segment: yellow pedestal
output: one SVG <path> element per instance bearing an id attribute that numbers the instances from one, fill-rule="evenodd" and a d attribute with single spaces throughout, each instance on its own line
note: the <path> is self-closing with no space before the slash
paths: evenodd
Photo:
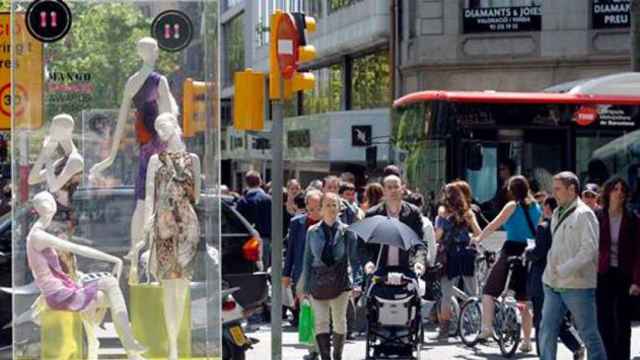
<path id="1" fill-rule="evenodd" d="M 164 317 L 163 298 L 163 290 L 161 286 L 155 285 L 140 284 L 130 286 L 130 316 L 134 335 L 137 340 L 149 349 L 144 356 L 148 359 L 166 359 L 168 355 L 168 343 Z M 180 358 L 187 359 L 191 359 L 191 309 L 190 292 L 188 292 L 185 307 L 183 319 L 178 339 L 179 354 Z"/>
<path id="2" fill-rule="evenodd" d="M 48 359 L 71 360 L 83 359 L 83 334 L 82 321 L 78 312 L 46 310 L 41 313 L 41 359 Z"/>

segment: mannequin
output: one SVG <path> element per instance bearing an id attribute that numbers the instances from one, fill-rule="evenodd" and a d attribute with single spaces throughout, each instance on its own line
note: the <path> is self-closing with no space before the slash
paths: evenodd
<path id="1" fill-rule="evenodd" d="M 170 113 L 163 113 L 156 120 L 155 127 L 160 140 L 166 144 L 166 150 L 151 157 L 147 172 L 145 207 L 145 224 L 144 229 L 150 240 L 151 257 L 149 266 L 155 278 L 161 281 L 163 292 L 164 317 L 168 336 L 169 347 L 168 360 L 178 360 L 177 340 L 184 313 L 186 297 L 193 271 L 193 265 L 199 240 L 199 226 L 195 206 L 199 200 L 201 186 L 199 157 L 195 154 L 188 153 L 181 139 L 181 130 L 174 115 Z"/>
<path id="2" fill-rule="evenodd" d="M 57 211 L 56 201 L 50 193 L 45 191 L 37 194 L 33 199 L 33 205 L 39 217 L 28 234 L 26 247 L 28 262 L 36 283 L 49 308 L 56 310 L 70 311 L 83 313 L 94 312 L 101 308 L 109 307 L 116 330 L 129 359 L 143 360 L 140 354 L 147 350 L 134 339 L 129 322 L 126 305 L 121 291 L 118 282 L 122 269 L 122 261 L 115 257 L 89 247 L 76 244 L 53 235 L 46 231 Z M 62 271 L 58 256 L 59 250 L 101 261 L 114 263 L 113 276 L 106 276 L 93 281 L 78 284 Z"/>
<path id="3" fill-rule="evenodd" d="M 48 135 L 44 140 L 42 150 L 30 172 L 27 182 L 32 186 L 46 181 L 47 189 L 55 195 L 58 210 L 48 230 L 57 236 L 69 241 L 73 235 L 77 221 L 72 204 L 72 196 L 80 182 L 84 161 L 74 144 L 72 136 L 74 127 L 74 120 L 69 114 L 58 114 L 52 120 Z M 77 279 L 75 260 L 72 254 L 60 253 L 62 269 L 72 278 Z M 59 156 L 61 151 L 63 155 Z"/>
<path id="4" fill-rule="evenodd" d="M 135 73 L 127 80 L 110 153 L 108 157 L 91 168 L 90 173 L 90 180 L 100 177 L 101 173 L 112 165 L 124 134 L 125 126 L 132 104 L 136 109 L 136 119 L 135 124 L 137 141 L 140 147 L 138 174 L 136 178 L 135 191 L 136 205 L 131 224 L 131 249 L 125 258 L 131 261 L 129 284 L 138 284 L 138 278 L 138 244 L 143 241 L 143 229 L 139 224 L 143 222 L 144 211 L 145 185 L 147 165 L 151 156 L 160 152 L 164 149 L 164 145 L 159 140 L 155 131 L 154 122 L 159 113 L 169 112 L 177 116 L 179 110 L 176 102 L 171 93 L 167 79 L 154 71 L 159 52 L 156 40 L 152 38 L 146 37 L 137 42 L 137 52 L 143 62 L 141 69 Z"/>

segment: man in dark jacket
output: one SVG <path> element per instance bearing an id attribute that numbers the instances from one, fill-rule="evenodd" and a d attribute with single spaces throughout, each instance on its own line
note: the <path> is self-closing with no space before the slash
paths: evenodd
<path id="1" fill-rule="evenodd" d="M 537 337 L 539 333 L 544 299 L 544 294 L 542 282 L 542 278 L 547 262 L 547 255 L 551 247 L 552 241 L 552 236 L 550 228 L 550 223 L 553 210 L 558 206 L 556 201 L 553 197 L 549 197 L 544 200 L 543 207 L 543 220 L 537 227 L 535 243 L 535 247 L 526 250 L 526 257 L 530 264 L 527 282 L 527 293 L 533 304 L 534 320 L 534 324 Z M 585 351 L 575 334 L 575 329 L 573 332 L 569 314 L 560 327 L 559 337 L 568 349 L 574 353 L 574 359 L 583 359 Z M 538 345 L 538 354 L 541 353 Z M 537 340 L 536 344 L 540 344 Z"/>
<path id="2" fill-rule="evenodd" d="M 401 179 L 395 175 L 390 175 L 385 177 L 383 182 L 384 194 L 384 201 L 367 212 L 365 217 L 371 217 L 377 215 L 388 216 L 397 218 L 412 229 L 413 229 L 420 239 L 424 239 L 422 215 L 420 211 L 417 207 L 402 200 L 403 198 L 403 189 Z M 380 266 L 401 266 L 412 270 L 415 263 L 421 263 L 426 269 L 427 259 L 427 245 L 415 247 L 409 251 L 405 251 L 399 248 L 386 246 L 382 247 L 382 253 L 380 257 Z M 367 246 L 368 259 L 375 264 L 378 258 L 380 247 L 379 245 Z"/>
<path id="3" fill-rule="evenodd" d="M 271 252 L 270 240 L 271 234 L 271 196 L 265 193 L 261 187 L 262 181 L 260 174 L 255 171 L 248 171 L 245 176 L 245 181 L 248 188 L 246 192 L 238 202 L 236 206 L 238 212 L 245 217 L 248 222 L 253 225 L 260 235 L 263 244 L 262 251 L 262 259 L 265 270 L 271 265 L 271 260 L 270 256 Z"/>

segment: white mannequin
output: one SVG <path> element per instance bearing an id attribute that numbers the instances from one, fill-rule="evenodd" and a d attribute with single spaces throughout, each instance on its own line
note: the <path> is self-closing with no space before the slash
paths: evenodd
<path id="1" fill-rule="evenodd" d="M 169 360 L 178 360 L 178 349 L 177 340 L 183 317 L 187 292 L 191 280 L 183 278 L 174 279 L 161 279 L 163 289 L 165 322 L 169 341 Z M 155 127 L 161 141 L 167 144 L 167 153 L 186 153 L 186 147 L 181 138 L 181 130 L 174 115 L 170 113 L 162 113 L 156 120 Z M 154 227 L 155 176 L 162 164 L 158 155 L 153 155 L 150 159 L 147 172 L 145 206 L 145 221 L 144 232 L 153 235 Z M 195 154 L 191 153 L 193 168 L 195 203 L 199 202 L 201 187 L 201 170 L 199 157 Z M 150 249 L 153 245 L 151 239 Z"/>
<path id="2" fill-rule="evenodd" d="M 83 312 L 94 312 L 98 309 L 108 307 L 111 311 L 112 318 L 121 342 L 127 353 L 129 359 L 142 359 L 140 354 L 147 350 L 135 340 L 129 322 L 126 305 L 121 291 L 118 285 L 118 280 L 122 270 L 122 260 L 97 250 L 61 239 L 47 232 L 46 229 L 50 224 L 57 210 L 56 201 L 50 193 L 45 191 L 38 194 L 33 198 L 33 204 L 39 218 L 31 229 L 27 237 L 28 246 L 32 246 L 38 251 L 43 251 L 49 247 L 57 251 L 64 251 L 97 260 L 114 263 L 113 277 L 105 277 L 97 280 L 97 287 L 98 291 L 94 300 Z M 94 339 L 89 339 L 91 343 Z M 96 352 L 90 355 L 94 356 Z"/>
<path id="3" fill-rule="evenodd" d="M 53 118 L 49 130 L 49 134 L 44 140 L 42 150 L 33 167 L 29 175 L 28 180 L 29 185 L 35 185 L 47 180 L 48 190 L 52 193 L 56 193 L 74 176 L 80 173 L 83 169 L 84 161 L 73 142 L 72 136 L 74 127 L 74 120 L 69 114 L 59 114 Z M 68 157 L 67 163 L 60 174 L 56 176 L 53 170 L 64 158 L 54 159 L 59 145 Z M 67 194 L 56 194 L 59 202 L 69 205 L 65 198 Z"/>
<path id="4" fill-rule="evenodd" d="M 137 42 L 137 52 L 143 62 L 141 69 L 132 75 L 127 81 L 125 85 L 122 103 L 120 108 L 111 150 L 109 155 L 106 159 L 95 165 L 90 170 L 90 180 L 100 177 L 101 173 L 112 165 L 116 157 L 124 133 L 125 127 L 133 102 L 133 98 L 138 92 L 154 69 L 158 56 L 159 49 L 155 39 L 146 36 Z M 138 225 L 143 221 L 144 209 L 144 201 L 137 200 L 131 223 L 131 249 L 125 258 L 131 261 L 129 277 L 129 284 L 138 284 L 138 251 L 140 247 L 136 245 L 143 241 L 143 228 Z M 177 103 L 171 93 L 167 79 L 163 75 L 160 80 L 158 91 L 158 114 L 168 112 L 177 116 L 179 111 Z"/>
<path id="5" fill-rule="evenodd" d="M 84 161 L 74 144 L 72 136 L 74 125 L 74 119 L 69 114 L 59 114 L 52 119 L 48 135 L 44 140 L 42 149 L 28 177 L 28 183 L 33 186 L 46 180 L 48 190 L 53 193 L 60 203 L 66 206 L 71 206 L 71 200 L 68 193 L 60 189 L 75 176 L 79 176 L 83 169 Z M 103 320 L 96 310 L 91 316 L 87 313 L 83 314 L 83 325 L 88 341 L 88 359 L 97 359 L 97 352 L 99 345 L 95 332 L 95 328 Z M 68 158 L 61 172 L 56 176 L 54 170 L 65 157 L 56 159 L 58 147 L 61 147 Z"/>

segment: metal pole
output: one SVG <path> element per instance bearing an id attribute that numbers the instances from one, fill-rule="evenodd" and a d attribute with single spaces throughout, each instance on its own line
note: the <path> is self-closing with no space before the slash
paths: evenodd
<path id="1" fill-rule="evenodd" d="M 282 360 L 282 354 L 282 266 L 283 244 L 282 228 L 283 206 L 282 196 L 283 180 L 283 172 L 282 168 L 283 164 L 283 119 L 284 85 L 282 77 L 279 82 L 280 98 L 273 103 L 272 134 L 271 139 L 272 161 L 272 169 L 271 173 L 272 177 L 272 230 L 271 237 L 272 251 L 271 272 L 272 294 L 271 311 L 272 337 L 272 360 Z"/>

